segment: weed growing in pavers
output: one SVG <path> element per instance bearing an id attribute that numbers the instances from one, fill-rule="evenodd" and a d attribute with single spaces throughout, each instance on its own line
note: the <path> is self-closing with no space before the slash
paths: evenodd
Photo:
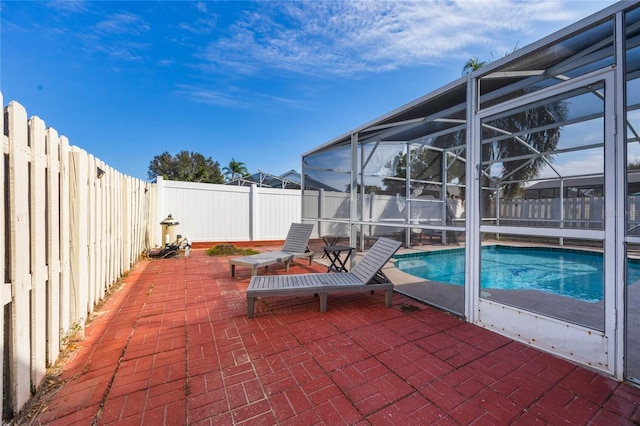
<path id="1" fill-rule="evenodd" d="M 206 253 L 210 256 L 217 256 L 240 255 L 251 255 L 260 253 L 250 248 L 242 248 L 236 247 L 231 244 L 221 244 L 214 247 L 207 249 Z"/>

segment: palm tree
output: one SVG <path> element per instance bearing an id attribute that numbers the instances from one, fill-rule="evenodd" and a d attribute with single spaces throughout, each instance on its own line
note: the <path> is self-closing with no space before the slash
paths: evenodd
<path id="1" fill-rule="evenodd" d="M 481 61 L 476 57 L 472 57 L 464 64 L 463 69 L 463 75 L 469 74 L 488 64 L 490 62 L 486 61 Z"/>
<path id="2" fill-rule="evenodd" d="M 568 112 L 568 106 L 563 100 L 540 106 L 536 106 L 524 111 L 494 120 L 482 129 L 483 139 L 506 134 L 520 135 L 516 137 L 502 139 L 495 143 L 482 145 L 482 158 L 484 162 L 495 161 L 502 159 L 510 159 L 502 163 L 499 180 L 504 179 L 514 183 L 506 183 L 502 185 L 503 197 L 508 198 L 517 196 L 522 188 L 523 182 L 536 176 L 541 167 L 554 160 L 551 155 L 530 157 L 535 153 L 549 153 L 555 150 L 560 138 L 561 127 L 553 124 L 565 122 Z M 440 172 L 443 160 L 438 152 L 424 147 L 412 156 L 411 179 L 441 180 Z M 464 145 L 465 131 L 461 130 L 453 133 L 439 136 L 430 141 L 431 147 L 446 148 Z M 406 154 L 399 153 L 394 160 L 389 162 L 388 166 L 395 165 L 395 177 L 405 178 L 407 161 Z M 388 193 L 405 193 L 405 181 L 384 179 Z M 490 63 L 473 57 L 466 62 L 463 68 L 463 73 L 468 74 Z M 448 179 L 457 178 L 464 181 L 464 163 L 456 162 L 448 170 Z M 489 186 L 487 179 L 490 165 L 483 167 L 483 186 Z M 528 88 L 523 88 L 511 96 L 522 96 L 528 92 Z M 528 131 L 536 128 L 545 130 Z M 459 154 L 464 156 L 464 151 Z"/>
<path id="3" fill-rule="evenodd" d="M 249 174 L 247 168 L 243 162 L 237 162 L 232 156 L 232 159 L 227 166 L 222 169 L 223 174 L 224 174 L 228 181 L 231 181 L 241 177 L 247 176 Z"/>
<path id="4" fill-rule="evenodd" d="M 482 156 L 483 162 L 509 160 L 502 163 L 500 178 L 515 182 L 502 185 L 503 197 L 510 198 L 518 195 L 522 187 L 522 182 L 535 177 L 542 166 L 553 161 L 553 157 L 547 154 L 555 150 L 560 138 L 561 126 L 555 124 L 564 122 L 568 114 L 568 105 L 562 101 L 556 101 L 491 121 L 482 130 L 484 139 L 507 134 L 518 135 L 483 145 L 482 150 Z M 488 176 L 490 165 L 482 167 Z M 548 153 L 544 156 L 535 153 Z"/>

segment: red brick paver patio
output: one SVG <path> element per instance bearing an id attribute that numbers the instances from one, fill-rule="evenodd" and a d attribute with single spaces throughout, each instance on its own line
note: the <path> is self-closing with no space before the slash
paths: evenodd
<path id="1" fill-rule="evenodd" d="M 384 308 L 383 294 L 347 294 L 329 298 L 328 311 L 320 314 L 318 300 L 311 297 L 267 298 L 256 303 L 256 319 L 247 319 L 244 294 L 250 278 L 247 269 L 240 269 L 232 280 L 226 258 L 208 257 L 203 250 L 193 250 L 190 257 L 140 262 L 86 328 L 86 337 L 64 368 L 62 388 L 47 396 L 32 424 L 124 425 L 341 424 L 452 424 L 519 424 L 622 425 L 640 423 L 640 390 L 488 331 L 396 293 L 393 308 Z M 291 268 L 290 273 L 317 272 L 325 269 L 298 262 Z M 271 267 L 267 273 L 284 273 L 283 267 Z"/>

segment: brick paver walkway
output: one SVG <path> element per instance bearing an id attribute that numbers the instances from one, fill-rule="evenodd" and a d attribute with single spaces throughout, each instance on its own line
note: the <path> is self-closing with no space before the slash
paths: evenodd
<path id="1" fill-rule="evenodd" d="M 247 319 L 244 293 L 249 281 L 248 270 L 239 269 L 237 278 L 231 279 L 227 259 L 208 257 L 203 250 L 193 250 L 189 258 L 141 261 L 128 276 L 125 283 L 105 304 L 86 329 L 86 338 L 65 366 L 62 378 L 65 384 L 49 397 L 32 424 L 176 425 L 289 424 L 301 425 L 374 424 L 402 425 L 411 424 L 522 424 L 619 425 L 640 423 L 640 390 L 462 321 L 436 309 L 395 293 L 393 308 L 384 308 L 383 294 L 349 294 L 329 298 L 328 311 L 320 314 L 318 300 L 311 297 L 267 298 L 256 303 L 256 319 Z M 325 270 L 300 261 L 290 268 L 293 273 Z M 282 266 L 269 268 L 268 273 L 284 273 Z"/>

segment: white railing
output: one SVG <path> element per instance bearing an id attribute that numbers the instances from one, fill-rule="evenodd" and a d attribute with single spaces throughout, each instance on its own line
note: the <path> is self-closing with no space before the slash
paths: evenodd
<path id="1" fill-rule="evenodd" d="M 581 197 L 579 198 L 566 198 L 562 200 L 558 198 L 548 199 L 522 199 L 502 200 L 500 204 L 500 213 L 496 220 L 497 224 L 510 226 L 559 227 L 573 229 L 602 229 L 604 225 L 604 197 Z"/>
<path id="2" fill-rule="evenodd" d="M 0 293 L 3 311 L 0 315 L 0 355 L 4 359 L 0 391 L 3 403 L 2 418 L 6 418 L 21 409 L 44 378 L 46 369 L 58 359 L 64 340 L 72 333 L 83 330 L 85 321 L 108 290 L 135 262 L 149 244 L 148 237 L 151 231 L 149 218 L 154 216 L 154 187 L 149 183 L 123 175 L 81 149 L 70 145 L 67 139 L 51 128 L 46 128 L 44 121 L 37 117 L 27 118 L 25 107 L 11 101 L 0 118 L 0 128 L 5 129 L 2 138 L 3 159 L 0 163 L 0 188 L 4 205 L 0 212 L 0 260 L 4 274 Z"/>

